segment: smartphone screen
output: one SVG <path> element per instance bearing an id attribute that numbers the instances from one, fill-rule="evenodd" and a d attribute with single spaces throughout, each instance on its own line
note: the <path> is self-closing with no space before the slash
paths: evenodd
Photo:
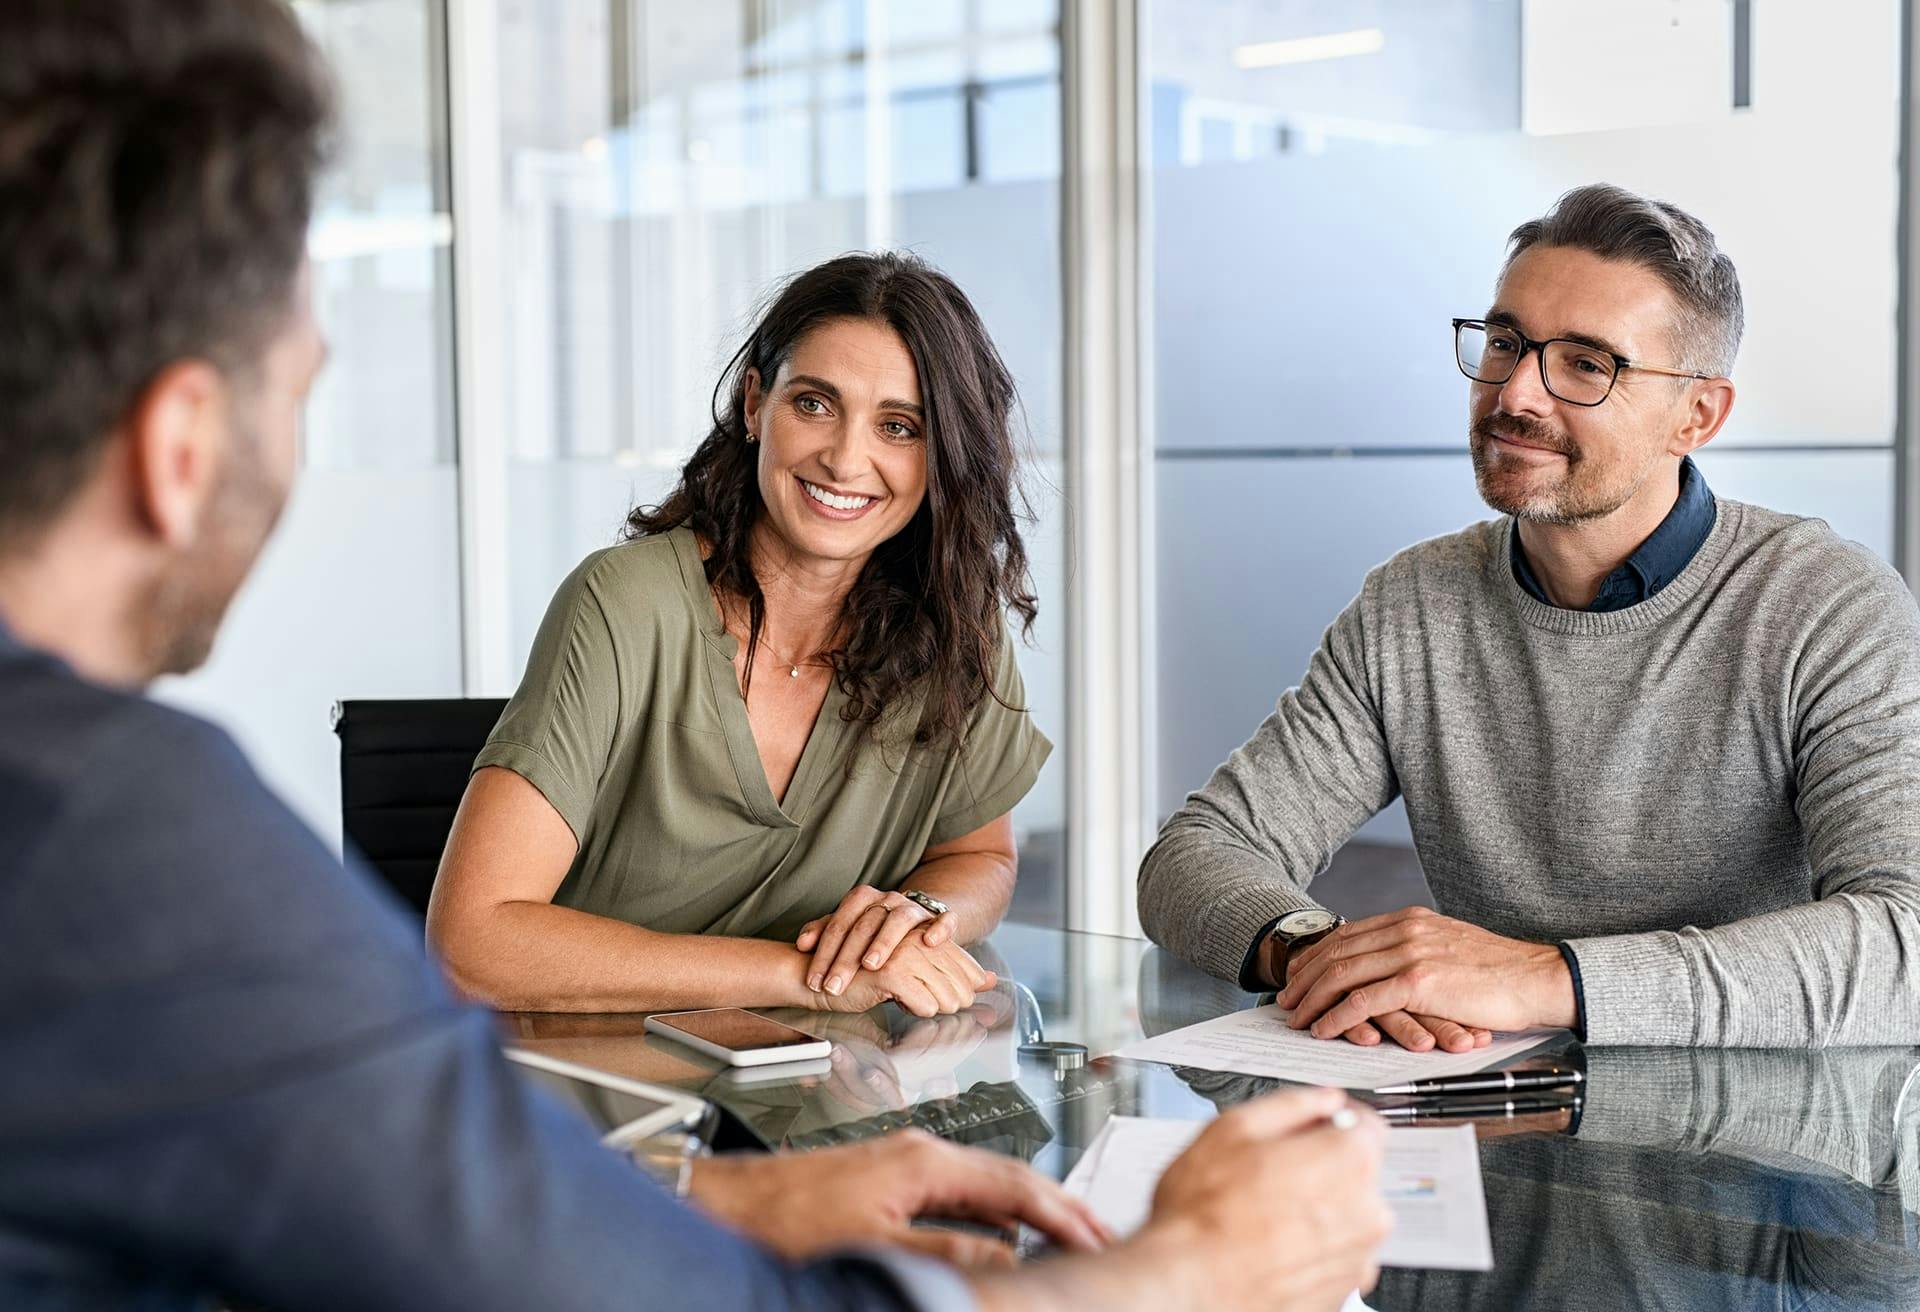
<path id="1" fill-rule="evenodd" d="M 739 1008 L 718 1008 L 707 1010 L 662 1015 L 655 1018 L 658 1023 L 734 1051 L 774 1049 L 820 1043 L 820 1038 Z"/>

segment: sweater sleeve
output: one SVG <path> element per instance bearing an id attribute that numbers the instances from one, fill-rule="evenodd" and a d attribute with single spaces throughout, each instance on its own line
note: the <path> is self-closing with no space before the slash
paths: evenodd
<path id="1" fill-rule="evenodd" d="M 1589 1044 L 1682 1045 L 1803 1048 L 1920 1042 L 1920 613 L 1902 579 L 1857 548 L 1798 631 L 1787 702 L 1798 815 L 1812 873 L 1811 902 L 1718 926 L 1573 940 L 1585 987 Z"/>
<path id="2" fill-rule="evenodd" d="M 1220 979 L 1239 979 L 1251 942 L 1264 925 L 1282 914 L 1316 905 L 1305 890 L 1357 828 L 1396 798 L 1398 787 L 1368 671 L 1366 626 L 1380 574 L 1377 570 L 1327 631 L 1300 685 L 1286 692 L 1261 726 L 1166 823 L 1139 871 L 1137 894 L 1142 925 L 1153 940 Z"/>

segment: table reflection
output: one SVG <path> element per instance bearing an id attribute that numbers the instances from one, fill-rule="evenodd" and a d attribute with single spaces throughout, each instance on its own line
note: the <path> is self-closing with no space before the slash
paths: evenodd
<path id="1" fill-rule="evenodd" d="M 1372 1301 L 1377 1308 L 1673 1308 L 1910 1309 L 1920 1307 L 1920 1253 L 1915 1250 L 1914 1111 L 1907 1090 L 1920 1056 L 1912 1049 L 1857 1049 L 1822 1053 L 1733 1051 L 1595 1050 L 1589 1052 L 1589 1101 L 1577 1135 L 1482 1143 L 1482 1166 L 1496 1258 L 1491 1273 L 1387 1271 Z"/>

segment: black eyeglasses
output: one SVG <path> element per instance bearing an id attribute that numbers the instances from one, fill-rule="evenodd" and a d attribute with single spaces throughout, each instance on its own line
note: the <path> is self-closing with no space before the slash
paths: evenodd
<path id="1" fill-rule="evenodd" d="M 1552 396 L 1569 404 L 1586 407 L 1598 406 L 1608 398 L 1621 372 L 1630 370 L 1691 379 L 1711 379 L 1714 375 L 1654 365 L 1629 359 L 1587 343 L 1565 338 L 1534 341 L 1507 324 L 1455 317 L 1456 361 L 1462 373 L 1474 381 L 1497 385 L 1508 382 L 1529 352 L 1537 352 L 1543 386 Z"/>

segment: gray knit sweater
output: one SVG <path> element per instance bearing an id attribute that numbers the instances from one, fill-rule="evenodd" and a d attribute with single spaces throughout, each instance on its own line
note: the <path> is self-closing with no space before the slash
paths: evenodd
<path id="1" fill-rule="evenodd" d="M 1556 609 L 1530 598 L 1511 576 L 1506 518 L 1416 545 L 1376 568 L 1328 631 L 1301 684 L 1166 825 L 1138 875 L 1141 921 L 1154 940 L 1221 978 L 1233 978 L 1262 923 L 1312 902 L 1305 890 L 1361 822 L 1404 795 L 1419 857 L 1441 912 L 1516 938 L 1571 943 L 1584 983 L 1588 1043 L 1797 1047 L 1920 1042 L 1920 611 L 1897 573 L 1823 524 L 1720 498 L 1714 530 L 1682 573 L 1652 598 L 1611 614 Z"/>

